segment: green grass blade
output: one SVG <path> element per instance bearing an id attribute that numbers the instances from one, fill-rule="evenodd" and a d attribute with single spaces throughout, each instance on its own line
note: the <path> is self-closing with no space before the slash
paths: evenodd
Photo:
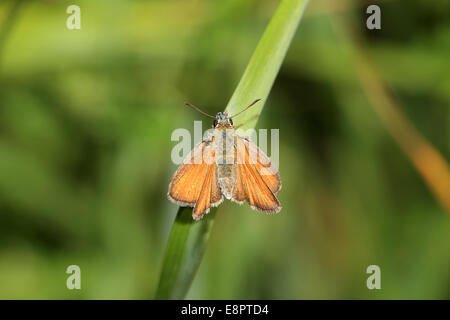
<path id="1" fill-rule="evenodd" d="M 289 46 L 305 8 L 308 0 L 283 0 L 279 5 L 263 35 L 234 93 L 227 106 L 226 111 L 230 114 L 234 114 L 241 110 L 258 97 L 263 100 L 239 116 L 234 124 L 241 124 L 243 129 L 253 128 L 256 124 L 263 107 Z M 156 299 L 181 299 L 185 297 L 199 264 L 207 242 L 214 219 L 216 208 L 212 209 L 206 217 L 197 222 L 192 219 L 192 208 L 179 208 L 166 248 L 160 280 L 156 294 Z"/>
<path id="2" fill-rule="evenodd" d="M 190 286 L 190 284 L 200 263 L 201 259 L 212 225 L 217 208 L 212 208 L 210 212 L 207 216 L 198 222 L 194 221 L 192 217 L 192 208 L 186 207 L 180 207 L 173 225 L 171 233 L 167 245 L 164 260 L 163 268 L 161 273 L 159 285 L 156 296 L 157 299 L 182 299 L 185 295 Z"/>
<path id="3" fill-rule="evenodd" d="M 308 0 L 285 0 L 281 2 L 264 33 L 246 69 L 244 74 L 226 108 L 226 110 L 229 114 L 233 115 L 259 97 L 263 100 L 236 118 L 235 124 L 242 124 L 241 128 L 245 129 L 254 128 L 256 124 L 265 102 L 296 30 L 299 22 L 306 7 Z"/>

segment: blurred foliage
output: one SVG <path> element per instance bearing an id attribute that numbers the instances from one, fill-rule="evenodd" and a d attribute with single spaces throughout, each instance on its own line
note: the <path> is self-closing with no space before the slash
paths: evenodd
<path id="1" fill-rule="evenodd" d="M 62 299 L 153 298 L 161 266 L 163 252 L 177 208 L 166 199 L 168 183 L 177 165 L 170 163 L 171 133 L 175 128 L 193 129 L 193 120 L 204 120 L 204 129 L 210 126 L 209 120 L 181 105 L 186 99 L 213 113 L 224 109 L 277 3 L 273 1 L 241 0 L 113 1 L 22 1 L 10 20 L 14 0 L 0 2 L 0 149 L 0 298 L 57 298 Z M 370 31 L 365 28 L 367 1 L 342 2 L 342 6 L 318 0 L 311 1 L 269 97 L 258 128 L 280 128 L 280 171 L 284 186 L 279 195 L 284 208 L 278 216 L 268 216 L 254 212 L 247 206 L 224 202 L 218 212 L 206 253 L 187 298 L 217 299 L 390 298 L 450 298 L 450 220 L 384 126 L 357 81 L 345 44 L 341 44 L 329 19 L 334 15 L 347 15 L 364 41 L 364 46 L 408 119 L 445 159 L 450 160 L 450 1 L 403 0 L 369 1 L 382 7 L 382 30 Z M 82 267 L 82 290 L 67 290 L 65 269 L 73 263 Z M 366 268 L 373 263 L 382 267 L 381 291 L 369 291 L 366 287 Z M 81 5 L 81 30 L 66 29 L 66 7 L 71 4 Z"/>

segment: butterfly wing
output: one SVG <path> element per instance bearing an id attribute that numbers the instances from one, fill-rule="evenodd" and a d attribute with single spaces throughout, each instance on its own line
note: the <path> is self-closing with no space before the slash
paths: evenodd
<path id="1" fill-rule="evenodd" d="M 236 164 L 236 181 L 231 200 L 241 203 L 246 200 L 252 208 L 267 213 L 276 213 L 281 210 L 281 206 L 275 194 L 281 187 L 281 182 L 278 171 L 270 165 L 270 161 L 262 161 L 269 159 L 259 148 L 247 139 L 237 136 L 235 140 Z"/>
<path id="2" fill-rule="evenodd" d="M 194 207 L 193 214 L 193 218 L 197 220 L 201 218 L 205 213 L 208 213 L 211 206 L 217 206 L 223 199 L 217 182 L 214 158 L 213 141 L 203 141 L 195 147 L 182 163 L 175 173 L 169 186 L 168 198 L 177 205 Z"/>
<path id="3" fill-rule="evenodd" d="M 267 155 L 258 147 L 254 143 L 249 140 L 245 138 L 240 138 L 242 139 L 249 155 L 250 163 L 255 164 L 256 170 L 260 173 L 261 177 L 267 185 L 275 195 L 280 191 L 282 185 L 281 182 L 280 175 L 276 167 L 272 165 L 271 161 Z"/>

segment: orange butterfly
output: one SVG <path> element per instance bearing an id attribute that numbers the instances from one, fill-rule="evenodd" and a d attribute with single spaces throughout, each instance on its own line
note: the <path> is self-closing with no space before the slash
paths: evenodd
<path id="1" fill-rule="evenodd" d="M 268 157 L 254 144 L 248 139 L 235 134 L 232 118 L 246 110 L 261 99 L 257 99 L 243 110 L 233 116 L 220 112 L 214 117 L 204 112 L 192 104 L 186 103 L 185 104 L 214 119 L 213 134 L 206 138 L 193 149 L 176 171 L 169 186 L 168 199 L 181 206 L 188 206 L 193 207 L 193 219 L 198 220 L 212 208 L 223 202 L 223 197 L 241 204 L 246 200 L 252 208 L 267 213 L 277 213 L 282 209 L 276 195 L 281 188 L 281 182 L 278 170 L 273 167 Z"/>

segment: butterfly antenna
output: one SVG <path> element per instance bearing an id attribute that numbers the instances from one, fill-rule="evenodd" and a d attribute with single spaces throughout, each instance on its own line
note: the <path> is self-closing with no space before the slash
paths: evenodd
<path id="1" fill-rule="evenodd" d="M 211 115 L 208 114 L 200 109 L 194 105 L 191 104 L 187 102 L 183 103 L 187 106 L 188 106 L 205 115 L 211 118 L 214 118 L 215 120 L 215 117 Z"/>
<path id="2" fill-rule="evenodd" d="M 241 111 L 234 115 L 228 118 L 232 118 L 237 116 L 238 115 L 242 113 L 254 105 L 259 101 L 262 99 L 257 99 L 248 106 Z"/>

